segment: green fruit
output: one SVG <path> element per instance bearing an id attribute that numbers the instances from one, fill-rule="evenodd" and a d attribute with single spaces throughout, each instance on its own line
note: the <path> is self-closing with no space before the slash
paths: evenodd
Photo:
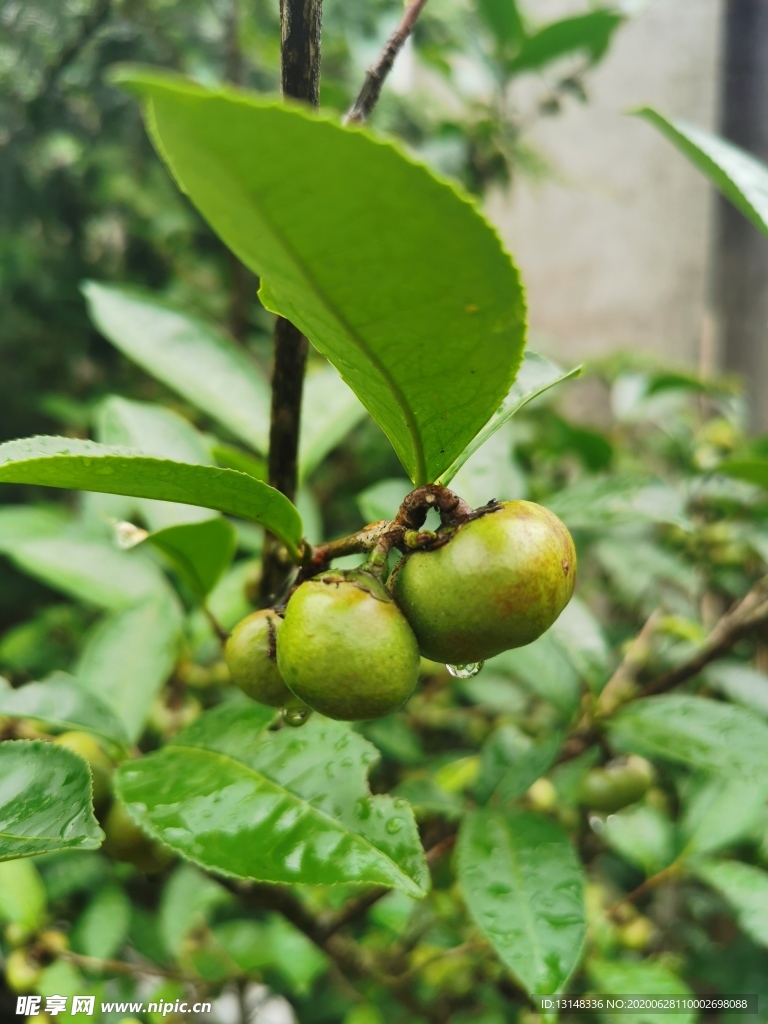
<path id="1" fill-rule="evenodd" d="M 112 804 L 103 826 L 106 838 L 102 849 L 114 859 L 130 863 L 147 874 L 161 870 L 169 863 L 173 856 L 171 851 L 147 837 L 132 820 L 123 804 L 116 801 Z"/>
<path id="2" fill-rule="evenodd" d="M 405 702 L 414 690 L 418 677 L 420 661 L 416 640 L 406 620 L 381 583 L 368 573 L 359 570 L 348 572 L 328 571 L 300 585 L 290 599 L 279 637 L 277 658 L 281 675 L 293 693 L 313 709 L 329 717 L 342 720 L 359 720 L 376 718 L 393 712 Z"/>
<path id="3" fill-rule="evenodd" d="M 251 698 L 268 706 L 279 707 L 293 698 L 278 669 L 276 657 L 277 635 L 282 626 L 282 619 L 271 609 L 254 612 L 239 622 L 228 639 L 225 648 L 225 659 L 233 682 Z"/>
<path id="4" fill-rule="evenodd" d="M 22 949 L 14 949 L 7 956 L 5 962 L 5 977 L 8 988 L 17 993 L 27 993 L 33 991 L 41 979 L 41 966 L 31 959 L 26 951 Z"/>
<path id="5" fill-rule="evenodd" d="M 100 743 L 92 734 L 79 731 L 70 731 L 60 735 L 53 741 L 58 745 L 66 748 L 77 754 L 87 761 L 91 770 L 93 782 L 93 802 L 96 807 L 102 806 L 109 798 L 111 791 L 111 777 L 114 767 L 113 763 L 105 753 Z"/>
<path id="6" fill-rule="evenodd" d="M 584 777 L 579 788 L 578 798 L 580 803 L 591 809 L 608 813 L 612 813 L 641 799 L 647 792 L 653 781 L 654 773 L 652 765 L 644 759 L 633 755 L 622 761 L 615 762 L 603 767 L 591 769 Z"/>
<path id="7" fill-rule="evenodd" d="M 500 503 L 497 509 L 461 525 L 445 544 L 434 549 L 408 553 L 394 573 L 392 591 L 417 637 L 421 652 L 426 658 L 454 665 L 468 665 L 482 661 L 504 651 L 531 643 L 552 625 L 573 595 L 576 569 L 576 553 L 570 533 L 557 516 L 535 503 L 519 500 Z"/>

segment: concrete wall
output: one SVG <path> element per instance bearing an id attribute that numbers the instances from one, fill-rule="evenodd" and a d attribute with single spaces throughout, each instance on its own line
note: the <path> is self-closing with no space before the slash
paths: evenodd
<path id="1" fill-rule="evenodd" d="M 714 198 L 703 178 L 649 125 L 622 112 L 646 104 L 706 127 L 715 128 L 722 0 L 656 0 L 644 13 L 619 31 L 609 55 L 590 78 L 590 102 L 585 106 L 569 100 L 565 114 L 537 122 L 530 138 L 556 168 L 557 179 L 537 184 L 521 179 L 507 195 L 496 194 L 489 202 L 489 212 L 521 267 L 530 298 L 531 346 L 571 362 L 621 347 L 639 348 L 680 364 L 697 363 L 705 322 Z M 584 0 L 539 0 L 526 6 L 542 23 L 565 13 L 584 12 Z M 522 82 L 524 92 L 543 90 L 543 81 Z"/>

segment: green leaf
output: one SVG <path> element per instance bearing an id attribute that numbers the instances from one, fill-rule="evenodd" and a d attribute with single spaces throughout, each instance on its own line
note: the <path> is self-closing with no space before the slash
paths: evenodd
<path id="1" fill-rule="evenodd" d="M 305 480 L 322 461 L 366 414 L 366 409 L 331 365 L 309 373 L 305 381 L 302 408 L 302 424 L 299 451 L 300 480 Z"/>
<path id="2" fill-rule="evenodd" d="M 210 592 L 230 565 L 234 557 L 237 545 L 237 534 L 231 523 L 220 517 L 200 522 L 171 526 L 148 535 L 145 541 L 163 552 L 170 560 L 198 597 L 202 599 Z"/>
<path id="3" fill-rule="evenodd" d="M 732 661 L 724 661 L 711 664 L 706 670 L 707 681 L 734 702 L 753 711 L 763 718 L 768 718 L 768 675 L 743 663 Z"/>
<path id="4" fill-rule="evenodd" d="M 174 872 L 163 889 L 158 921 L 159 932 L 165 946 L 176 959 L 182 950 L 184 941 L 190 933 L 208 924 L 212 912 L 216 907 L 232 902 L 232 895 L 220 885 L 191 864 L 181 864 Z"/>
<path id="5" fill-rule="evenodd" d="M 566 56 L 582 53 L 588 58 L 591 65 L 597 63 L 607 51 L 614 33 L 624 20 L 624 16 L 609 8 L 595 10 L 587 14 L 563 19 L 549 24 L 526 38 L 515 57 L 508 65 L 508 71 L 512 74 L 539 69 L 556 60 Z"/>
<path id="6" fill-rule="evenodd" d="M 501 803 L 511 803 L 519 797 L 539 778 L 546 772 L 553 762 L 562 740 L 560 734 L 555 733 L 540 743 L 536 743 L 514 726 L 506 725 L 495 731 L 483 745 L 480 755 L 480 775 L 475 786 L 475 796 L 481 804 L 491 799 L 495 806 Z"/>
<path id="7" fill-rule="evenodd" d="M 47 901 L 46 891 L 38 871 L 34 864 L 28 859 L 18 859 L 0 862 L 0 922 L 11 922 L 19 925 L 28 933 L 33 933 L 43 924 Z"/>
<path id="8" fill-rule="evenodd" d="M 643 522 L 671 523 L 690 530 L 690 522 L 686 514 L 683 495 L 665 482 L 636 476 L 611 476 L 607 477 L 588 477 L 552 496 L 547 502 L 548 507 L 563 520 L 569 528 L 601 531 L 607 527 Z"/>
<path id="9" fill-rule="evenodd" d="M 493 670 L 506 672 L 522 682 L 527 688 L 552 704 L 564 719 L 569 719 L 577 709 L 580 697 L 579 676 L 564 653 L 562 647 L 548 631 L 531 644 L 505 652 L 487 662 L 488 667 Z"/>
<path id="10" fill-rule="evenodd" d="M 728 199 L 763 233 L 768 234 L 768 167 L 749 153 L 730 143 L 704 130 L 680 120 L 670 120 L 651 108 L 645 107 L 634 112 L 661 131 L 691 162 L 695 167 L 706 175 L 714 186 Z"/>
<path id="11" fill-rule="evenodd" d="M 606 842 L 626 859 L 650 876 L 668 866 L 675 858 L 675 834 L 672 822 L 657 809 L 646 805 L 637 805 L 608 816 L 601 834 Z"/>
<path id="12" fill-rule="evenodd" d="M 0 715 L 33 719 L 62 730 L 86 730 L 97 734 L 120 747 L 126 746 L 128 741 L 122 725 L 109 706 L 102 701 L 98 693 L 88 692 L 76 679 L 61 672 L 57 672 L 44 681 L 28 683 L 16 689 L 0 689 Z"/>
<path id="13" fill-rule="evenodd" d="M 483 427 L 445 472 L 441 474 L 439 482 L 447 485 L 473 453 L 479 448 L 514 415 L 533 400 L 563 381 L 577 377 L 581 373 L 582 367 L 577 367 L 569 371 L 564 371 L 554 363 L 535 353 L 527 351 L 516 378 L 503 402 Z"/>
<path id="14" fill-rule="evenodd" d="M 760 945 L 768 947 L 768 873 L 751 865 L 731 861 L 725 862 L 700 864 L 696 866 L 695 872 L 701 879 L 721 893 L 733 909 L 742 930 Z"/>
<path id="15" fill-rule="evenodd" d="M 610 740 L 621 749 L 660 759 L 681 762 L 696 768 L 730 777 L 762 778 L 768 770 L 768 726 L 744 710 L 718 701 L 676 693 L 632 702 L 611 719 L 608 726 Z"/>
<path id="16" fill-rule="evenodd" d="M 609 667 L 610 653 L 607 641 L 600 624 L 588 607 L 579 597 L 574 596 L 552 627 L 552 638 L 565 655 L 572 666 L 587 683 L 593 692 L 599 693 L 609 677 Z"/>
<path id="17" fill-rule="evenodd" d="M 565 832 L 554 822 L 541 816 L 521 811 L 500 812 L 487 808 L 470 814 L 462 824 L 458 844 L 458 875 L 470 913 L 497 953 L 529 993 L 549 994 L 561 991 L 578 962 L 585 934 L 585 921 L 582 869 Z"/>
<path id="18" fill-rule="evenodd" d="M 119 952 L 127 937 L 131 915 L 131 903 L 123 888 L 118 885 L 111 885 L 99 890 L 77 919 L 74 926 L 72 944 L 75 951 L 86 956 L 103 960 L 112 958 Z"/>
<path id="19" fill-rule="evenodd" d="M 516 0 L 478 0 L 478 9 L 481 16 L 495 37 L 499 53 L 503 54 L 518 47 L 525 35 L 525 27 Z"/>
<path id="20" fill-rule="evenodd" d="M 768 488 L 768 460 L 756 456 L 748 455 L 743 457 L 729 459 L 722 462 L 717 466 L 717 472 L 731 478 L 757 485 L 763 488 Z"/>
<path id="21" fill-rule="evenodd" d="M 517 271 L 479 210 L 452 186 L 437 179 L 390 144 L 299 108 L 224 89 L 213 92 L 175 77 L 140 69 L 122 72 L 119 79 L 147 100 L 147 119 L 158 150 L 179 184 L 230 248 L 262 279 L 261 298 L 267 308 L 290 319 L 335 366 L 387 434 L 408 474 L 417 485 L 439 477 L 499 406 L 516 374 L 524 343 L 524 301 Z"/>
<path id="22" fill-rule="evenodd" d="M 268 448 L 270 393 L 265 377 L 243 349 L 213 325 L 149 293 L 88 281 L 83 287 L 91 318 L 104 336 L 126 356 L 232 432 L 236 436 L 263 454 Z"/>
<path id="23" fill-rule="evenodd" d="M 764 823 L 768 793 L 768 781 L 760 778 L 748 783 L 742 778 L 721 778 L 709 776 L 694 776 L 683 791 L 683 812 L 679 823 L 684 845 L 683 853 L 687 856 L 693 855 L 710 854 L 733 844 L 753 834 Z"/>
<path id="24" fill-rule="evenodd" d="M 54 744 L 36 741 L 7 741 L 0 744 L 0 862 L 65 849 L 97 849 L 104 837 L 93 815 L 91 801 L 92 784 L 88 767 L 82 758 L 68 750 Z"/>
<path id="25" fill-rule="evenodd" d="M 639 962 L 591 959 L 587 964 L 587 972 L 596 992 L 607 995 L 663 995 L 691 996 L 691 989 L 663 964 L 650 961 Z M 670 1024 L 667 1011 L 655 1012 L 651 1010 L 638 1013 L 621 1013 L 621 1024 Z M 698 1019 L 695 1011 L 675 1013 L 675 1024 L 693 1024 Z M 614 1024 L 616 1017 L 615 1012 L 607 1012 L 602 1018 Z"/>
<path id="26" fill-rule="evenodd" d="M 406 803 L 382 795 L 370 796 L 365 781 L 366 768 L 376 760 L 376 749 L 346 726 L 317 716 L 301 729 L 266 732 L 265 710 L 237 702 L 207 714 L 160 751 L 121 766 L 116 777 L 117 790 L 133 816 L 144 829 L 193 862 L 221 874 L 279 883 L 328 884 L 359 882 L 387 885 L 421 898 L 429 886 L 429 876 L 411 810 Z"/>
<path id="27" fill-rule="evenodd" d="M 213 463 L 213 458 L 203 438 L 190 423 L 174 412 L 159 405 L 132 401 L 111 395 L 100 406 L 95 424 L 96 440 L 110 446 L 135 449 L 135 453 L 192 464 L 209 465 Z M 150 529 L 154 531 L 182 523 L 197 523 L 211 518 L 215 513 L 197 506 L 171 502 L 162 502 L 150 499 L 138 499 L 135 506 Z"/>
<path id="28" fill-rule="evenodd" d="M 169 676 L 176 661 L 182 628 L 182 614 L 177 601 L 171 593 L 159 593 L 141 604 L 118 612 L 99 623 L 86 641 L 75 674 L 82 687 L 106 703 L 122 723 L 130 741 L 135 742 L 140 736 L 156 695 Z"/>
<path id="29" fill-rule="evenodd" d="M 51 437 L 38 437 L 0 445 L 0 482 L 26 483 L 47 486 L 88 490 L 181 502 L 218 510 L 260 523 L 284 542 L 293 556 L 297 555 L 301 534 L 301 519 L 293 504 L 281 493 L 247 474 L 230 470 L 145 457 L 130 449 L 112 448 L 88 441 Z"/>
<path id="30" fill-rule="evenodd" d="M 211 453 L 217 464 L 223 467 L 247 473 L 258 480 L 266 481 L 268 474 L 267 464 L 265 460 L 251 455 L 232 445 L 225 444 L 217 439 L 213 439 L 211 445 Z"/>

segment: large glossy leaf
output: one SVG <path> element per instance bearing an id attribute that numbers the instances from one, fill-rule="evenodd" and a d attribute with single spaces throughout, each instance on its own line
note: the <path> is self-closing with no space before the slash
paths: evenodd
<path id="1" fill-rule="evenodd" d="M 299 730 L 264 731 L 268 720 L 263 709 L 236 703 L 207 714 L 160 751 L 120 767 L 117 777 L 117 791 L 141 826 L 188 859 L 222 874 L 280 883 L 330 884 L 360 882 L 392 886 L 415 896 L 423 896 L 429 885 L 429 875 L 410 806 L 382 795 L 370 796 L 365 779 L 367 767 L 377 758 L 375 748 L 345 725 L 317 717 Z"/>
<path id="2" fill-rule="evenodd" d="M 327 366 L 309 373 L 305 381 L 302 411 L 302 421 L 299 454 L 300 477 L 303 481 L 339 443 L 366 413 L 365 407 L 332 366 Z"/>
<path id="3" fill-rule="evenodd" d="M 725 862 L 700 864 L 696 868 L 696 873 L 699 877 L 721 893 L 733 908 L 743 930 L 758 943 L 768 947 L 768 872 L 753 866 L 737 862 Z"/>
<path id="4" fill-rule="evenodd" d="M 524 304 L 518 274 L 495 234 L 472 203 L 386 142 L 298 108 L 227 90 L 209 92 L 196 84 L 148 70 L 125 71 L 119 78 L 147 100 L 147 117 L 156 145 L 180 185 L 227 244 L 262 280 L 261 298 L 267 308 L 292 320 L 333 364 L 387 434 L 411 479 L 418 484 L 438 478 L 500 405 L 519 366 L 524 340 Z"/>
<path id="5" fill-rule="evenodd" d="M 644 962 L 592 959 L 587 963 L 587 972 L 596 993 L 607 995 L 626 995 L 691 996 L 691 989 L 663 963 L 650 961 Z M 646 1010 L 641 1013 L 621 1013 L 621 1024 L 669 1024 L 669 1012 Z M 691 1024 L 698 1019 L 695 1011 L 681 1011 L 674 1014 L 675 1024 Z M 602 1019 L 613 1024 L 617 1019 L 617 1013 L 608 1011 Z"/>
<path id="6" fill-rule="evenodd" d="M 70 751 L 54 744 L 36 741 L 7 741 L 0 744 L 0 861 L 66 849 L 96 849 L 104 838 L 93 815 L 91 803 L 91 778 L 85 760 Z"/>
<path id="7" fill-rule="evenodd" d="M 509 63 L 508 68 L 511 73 L 537 70 L 556 60 L 569 55 L 584 54 L 592 65 L 597 63 L 606 53 L 614 33 L 624 20 L 624 16 L 610 8 L 596 10 L 584 15 L 579 15 L 548 24 L 536 32 L 527 36 L 513 60 Z"/>
<path id="8" fill-rule="evenodd" d="M 266 452 L 268 444 L 270 398 L 267 380 L 244 350 L 222 332 L 209 323 L 151 294 L 89 281 L 83 289 L 92 319 L 104 336 L 129 358 L 258 451 Z"/>
<path id="9" fill-rule="evenodd" d="M 516 378 L 503 402 L 483 427 L 440 478 L 441 483 L 448 484 L 471 455 L 507 422 L 516 413 L 536 398 L 561 382 L 578 376 L 581 372 L 580 366 L 566 372 L 546 358 L 529 351 L 525 355 Z"/>
<path id="10" fill-rule="evenodd" d="M 682 762 L 699 769 L 725 775 L 759 779 L 768 772 L 768 726 L 744 710 L 721 702 L 682 694 L 672 694 L 632 702 L 611 719 L 608 729 L 611 741 L 622 749 L 665 760 Z"/>
<path id="11" fill-rule="evenodd" d="M 164 553 L 199 598 L 204 598 L 213 588 L 231 563 L 237 547 L 237 533 L 230 522 L 218 516 L 203 522 L 182 524 L 165 528 L 148 535 L 145 541 Z"/>
<path id="12" fill-rule="evenodd" d="M 472 916 L 500 957 L 530 993 L 559 993 L 578 962 L 585 934 L 585 920 L 582 869 L 566 834 L 559 825 L 545 817 L 521 811 L 500 812 L 487 808 L 470 814 L 462 824 L 458 844 L 458 873 L 465 900 Z"/>
<path id="13" fill-rule="evenodd" d="M 140 735 L 157 692 L 169 676 L 177 658 L 182 626 L 182 613 L 172 593 L 161 592 L 138 605 L 121 611 L 102 621 L 89 636 L 76 669 L 76 675 L 81 686 L 105 702 L 122 723 L 130 741 L 135 742 Z"/>
<path id="14" fill-rule="evenodd" d="M 680 120 L 671 120 L 654 110 L 646 107 L 635 112 L 658 129 L 701 171 L 707 176 L 715 187 L 727 198 L 762 232 L 768 234 L 768 167 L 749 153 L 732 144 L 702 129 Z"/>
<path id="15" fill-rule="evenodd" d="M 28 683 L 16 689 L 0 686 L 0 715 L 35 719 L 60 730 L 85 730 L 95 733 L 120 746 L 126 745 L 127 737 L 120 721 L 108 705 L 103 702 L 97 693 L 90 692 L 74 678 L 61 672 L 57 672 L 45 681 Z"/>
<path id="16" fill-rule="evenodd" d="M 46 486 L 87 490 L 180 502 L 216 509 L 260 523 L 284 542 L 292 554 L 296 555 L 301 537 L 301 518 L 292 503 L 278 491 L 242 472 L 140 456 L 134 450 L 109 447 L 94 442 L 54 437 L 37 437 L 0 445 L 0 482 L 28 483 Z"/>
<path id="17" fill-rule="evenodd" d="M 204 439 L 190 423 L 173 411 L 155 404 L 131 401 L 111 395 L 100 406 L 95 425 L 96 440 L 107 445 L 135 449 L 141 454 L 185 463 L 209 465 L 214 461 Z M 183 523 L 197 523 L 211 518 L 215 513 L 197 506 L 149 499 L 136 499 L 136 508 L 152 531 Z"/>

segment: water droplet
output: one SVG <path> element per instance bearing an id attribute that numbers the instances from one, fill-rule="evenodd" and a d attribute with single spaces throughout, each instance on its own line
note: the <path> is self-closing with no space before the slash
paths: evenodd
<path id="1" fill-rule="evenodd" d="M 281 715 L 285 725 L 293 728 L 297 728 L 305 725 L 312 713 L 312 709 L 306 706 L 286 705 L 281 710 Z"/>
<path id="2" fill-rule="evenodd" d="M 387 833 L 394 835 L 403 829 L 403 820 L 399 818 L 392 818 L 387 822 L 386 827 Z"/>
<path id="3" fill-rule="evenodd" d="M 448 672 L 453 676 L 460 679 L 466 679 L 476 676 L 482 669 L 484 662 L 471 663 L 462 665 L 446 665 Z"/>

